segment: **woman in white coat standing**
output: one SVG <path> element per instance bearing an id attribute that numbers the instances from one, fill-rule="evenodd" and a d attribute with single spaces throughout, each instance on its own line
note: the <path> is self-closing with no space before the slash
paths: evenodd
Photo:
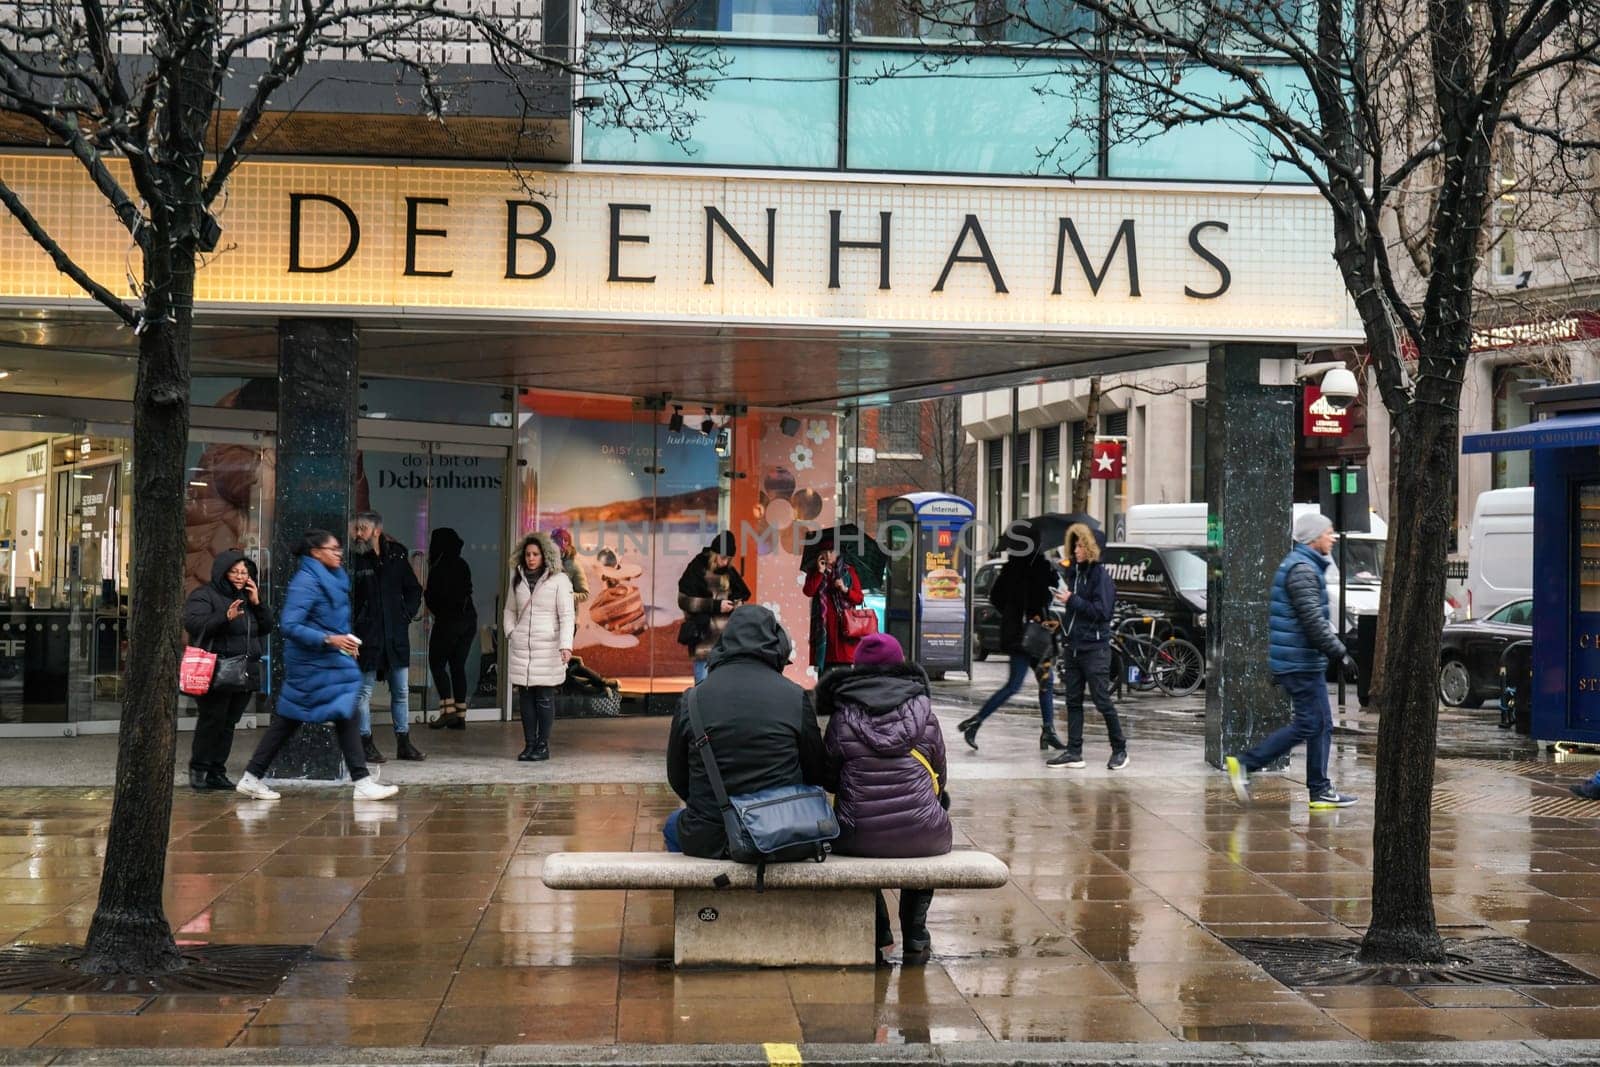
<path id="1" fill-rule="evenodd" d="M 526 744 L 518 761 L 541 761 L 549 759 L 549 742 L 554 719 L 554 694 L 566 677 L 566 665 L 572 654 L 575 616 L 575 603 L 571 583 L 563 571 L 561 559 L 548 535 L 536 532 L 524 537 L 515 556 L 502 621 L 507 644 L 507 678 L 514 688 Z"/>

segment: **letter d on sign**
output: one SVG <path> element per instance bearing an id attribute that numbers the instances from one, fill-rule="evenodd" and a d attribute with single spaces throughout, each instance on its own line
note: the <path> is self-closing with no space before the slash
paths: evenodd
<path id="1" fill-rule="evenodd" d="M 289 245 L 289 260 L 288 271 L 292 273 L 323 273 L 336 271 L 349 262 L 358 249 L 361 234 L 359 222 L 355 213 L 344 201 L 330 195 L 307 193 L 290 193 Z M 315 201 L 333 205 L 344 215 L 348 229 L 348 241 L 344 252 L 333 262 L 320 266 L 305 266 L 301 261 L 300 237 L 301 233 L 302 204 L 307 201 Z"/>

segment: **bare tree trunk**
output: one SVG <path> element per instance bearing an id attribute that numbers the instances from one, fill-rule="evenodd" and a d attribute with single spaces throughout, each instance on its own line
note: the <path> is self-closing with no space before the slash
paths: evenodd
<path id="1" fill-rule="evenodd" d="M 1100 376 L 1090 377 L 1090 388 L 1084 420 L 1084 433 L 1077 460 L 1077 470 L 1074 478 L 1071 510 L 1075 513 L 1088 513 L 1093 458 L 1099 420 L 1102 380 Z"/>
<path id="2" fill-rule="evenodd" d="M 1395 524 L 1391 522 L 1387 539 L 1384 567 L 1381 579 L 1379 613 L 1379 621 L 1372 651 L 1372 674 L 1368 684 L 1368 697 L 1370 705 L 1381 710 L 1385 704 L 1384 690 L 1387 676 L 1384 659 L 1388 644 L 1386 621 L 1389 615 L 1397 557 Z M 1399 513 L 1395 457 L 1401 454 L 1395 445 L 1396 430 L 1391 423 L 1390 432 L 1384 444 L 1389 450 L 1387 500 L 1387 515 L 1392 519 Z"/>
<path id="3" fill-rule="evenodd" d="M 1398 422 L 1399 455 L 1405 458 L 1394 474 L 1399 507 L 1391 522 L 1395 557 L 1384 648 L 1385 691 L 1377 747 L 1378 777 L 1374 810 L 1373 901 L 1372 916 L 1360 953 L 1366 962 L 1441 962 L 1445 957 L 1433 910 L 1430 870 L 1431 798 L 1434 779 L 1438 703 L 1435 671 L 1418 667 L 1437 663 L 1440 643 L 1440 606 L 1444 597 L 1446 542 L 1453 519 L 1452 491 L 1457 475 L 1457 424 L 1453 409 L 1418 403 Z"/>

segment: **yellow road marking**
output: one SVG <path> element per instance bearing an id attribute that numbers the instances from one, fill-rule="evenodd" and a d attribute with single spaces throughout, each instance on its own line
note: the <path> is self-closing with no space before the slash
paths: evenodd
<path id="1" fill-rule="evenodd" d="M 789 1043 L 764 1043 L 763 1048 L 770 1065 L 786 1067 L 797 1067 L 803 1063 L 801 1055 L 797 1045 Z"/>

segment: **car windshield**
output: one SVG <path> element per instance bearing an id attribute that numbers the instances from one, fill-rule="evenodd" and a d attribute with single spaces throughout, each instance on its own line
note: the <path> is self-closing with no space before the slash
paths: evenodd
<path id="1" fill-rule="evenodd" d="M 1205 558 L 1197 552 L 1189 549 L 1170 549 L 1162 551 L 1162 555 L 1174 583 L 1179 591 L 1204 593 L 1207 588 L 1208 571 Z"/>
<path id="2" fill-rule="evenodd" d="M 1335 549 L 1335 566 L 1344 572 L 1346 583 L 1358 585 L 1376 585 L 1381 583 L 1386 544 L 1383 539 L 1351 538 L 1341 538 Z"/>
<path id="3" fill-rule="evenodd" d="M 973 591 L 975 595 L 986 595 L 990 586 L 992 586 L 995 577 L 998 573 L 1000 567 L 987 565 L 979 568 L 973 582 Z"/>
<path id="4" fill-rule="evenodd" d="M 1510 602 L 1494 612 L 1488 617 L 1488 621 L 1501 624 L 1524 626 L 1531 626 L 1531 614 L 1532 600 L 1524 599 Z"/>

